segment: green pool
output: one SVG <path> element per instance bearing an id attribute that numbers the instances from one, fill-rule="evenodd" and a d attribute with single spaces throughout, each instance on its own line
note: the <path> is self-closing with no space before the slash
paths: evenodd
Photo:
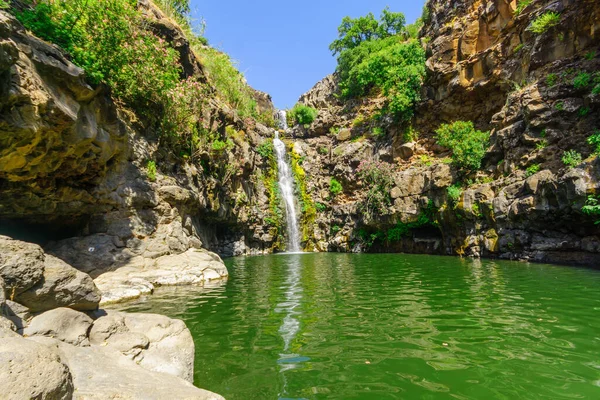
<path id="1" fill-rule="evenodd" d="M 226 284 L 212 288 L 166 288 L 158 290 L 156 294 L 124 307 L 127 311 L 156 312 L 183 319 L 191 330 L 196 342 L 196 384 L 221 394 L 230 400 L 277 399 L 600 399 L 600 270 L 495 261 L 466 260 L 457 258 L 409 255 L 300 254 L 226 259 L 231 276 Z"/>

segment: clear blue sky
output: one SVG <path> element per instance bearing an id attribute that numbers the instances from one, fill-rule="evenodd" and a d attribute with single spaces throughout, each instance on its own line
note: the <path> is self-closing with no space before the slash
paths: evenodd
<path id="1" fill-rule="evenodd" d="M 378 17 L 383 9 L 388 5 L 392 11 L 403 12 L 410 24 L 420 16 L 425 0 L 394 1 L 390 0 L 315 0 L 289 1 L 259 0 L 191 0 L 192 17 L 196 19 L 204 18 L 206 25 L 205 35 L 212 45 L 228 53 L 239 63 L 238 67 L 245 75 L 250 85 L 257 89 L 271 94 L 276 107 L 285 108 L 293 106 L 301 94 L 311 89 L 313 85 L 335 69 L 336 63 L 328 48 L 329 44 L 337 37 L 337 28 L 344 16 L 358 17 L 372 12 Z"/>

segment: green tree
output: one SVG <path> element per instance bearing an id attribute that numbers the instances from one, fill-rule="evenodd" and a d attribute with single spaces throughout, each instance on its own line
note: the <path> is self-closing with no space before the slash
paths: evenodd
<path id="1" fill-rule="evenodd" d="M 437 137 L 437 141 L 440 145 L 448 148 L 452 150 L 452 161 L 458 168 L 469 171 L 477 170 L 481 167 L 481 163 L 486 151 L 489 141 L 489 133 L 480 131 L 475 129 L 472 122 L 458 121 L 451 124 L 444 124 L 436 131 Z"/>

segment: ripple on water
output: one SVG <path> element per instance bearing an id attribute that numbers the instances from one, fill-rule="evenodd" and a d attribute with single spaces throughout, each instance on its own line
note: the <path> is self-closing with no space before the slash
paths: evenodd
<path id="1" fill-rule="evenodd" d="M 186 320 L 196 342 L 196 384 L 222 394 L 229 399 L 445 399 L 600 399 L 600 295 L 600 272 L 586 269 L 494 261 L 463 260 L 449 257 L 397 255 L 300 254 L 226 259 L 231 275 L 226 285 L 209 288 L 159 288 L 155 295 L 122 307 L 131 311 L 158 312 Z"/>

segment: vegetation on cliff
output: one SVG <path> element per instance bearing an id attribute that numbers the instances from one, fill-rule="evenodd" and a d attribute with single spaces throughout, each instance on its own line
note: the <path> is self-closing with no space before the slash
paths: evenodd
<path id="1" fill-rule="evenodd" d="M 330 46 L 330 50 L 339 57 L 337 71 L 340 77 L 341 96 L 346 99 L 368 95 L 375 92 L 381 92 L 388 99 L 382 112 L 392 114 L 398 121 L 407 121 L 412 117 L 415 104 L 420 100 L 420 90 L 425 74 L 425 51 L 417 40 L 409 38 L 411 34 L 406 29 L 404 15 L 384 9 L 378 22 L 372 14 L 355 19 L 345 17 L 338 29 L 339 37 Z M 415 29 L 413 26 L 412 31 L 414 36 Z"/>

